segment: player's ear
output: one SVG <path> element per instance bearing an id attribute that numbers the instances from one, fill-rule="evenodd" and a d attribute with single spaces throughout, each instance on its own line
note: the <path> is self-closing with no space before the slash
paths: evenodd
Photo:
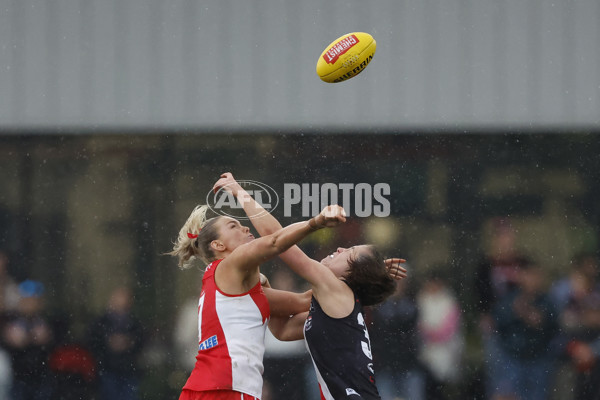
<path id="1" fill-rule="evenodd" d="M 220 252 L 224 251 L 226 247 L 225 247 L 224 243 L 219 240 L 213 240 L 212 242 L 211 240 L 210 246 L 214 251 L 218 251 Z"/>

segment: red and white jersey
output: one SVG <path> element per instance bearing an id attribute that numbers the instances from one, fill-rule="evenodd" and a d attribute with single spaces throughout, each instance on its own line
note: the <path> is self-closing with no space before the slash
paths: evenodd
<path id="1" fill-rule="evenodd" d="M 259 398 L 261 397 L 263 383 L 262 378 L 265 334 L 270 314 L 268 302 L 259 281 L 250 291 L 237 295 L 228 295 L 217 288 L 214 278 L 215 271 L 221 260 L 217 260 L 208 265 L 203 277 L 198 309 L 199 321 L 199 350 L 194 368 L 184 387 L 186 389 L 197 391 L 218 390 L 222 389 L 238 391 Z"/>

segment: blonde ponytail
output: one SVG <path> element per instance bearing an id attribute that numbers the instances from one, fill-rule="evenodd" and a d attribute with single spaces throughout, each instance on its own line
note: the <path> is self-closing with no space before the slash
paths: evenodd
<path id="1" fill-rule="evenodd" d="M 196 206 L 179 232 L 177 240 L 174 244 L 173 250 L 167 254 L 178 257 L 178 264 L 180 268 L 187 269 L 196 264 L 198 256 L 203 259 L 206 257 L 203 251 L 198 252 L 198 237 L 201 233 L 203 228 L 207 223 L 206 214 L 210 207 L 203 205 L 201 206 Z M 206 262 L 210 260 L 203 260 Z"/>

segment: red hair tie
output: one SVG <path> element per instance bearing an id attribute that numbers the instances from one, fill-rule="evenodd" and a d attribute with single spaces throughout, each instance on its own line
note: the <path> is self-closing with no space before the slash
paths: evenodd
<path id="1" fill-rule="evenodd" d="M 188 232 L 187 234 L 188 238 L 193 239 L 197 238 L 198 236 L 198 234 L 193 234 Z"/>

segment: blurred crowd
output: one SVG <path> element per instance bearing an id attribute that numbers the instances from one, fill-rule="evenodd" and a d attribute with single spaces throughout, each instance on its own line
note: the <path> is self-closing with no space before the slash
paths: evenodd
<path id="1" fill-rule="evenodd" d="M 395 294 L 383 304 L 367 309 L 378 386 L 383 400 L 451 400 L 455 399 L 508 400 L 600 400 L 600 281 L 598 255 L 578 254 L 557 278 L 550 278 L 547 267 L 520 253 L 516 231 L 508 219 L 498 219 L 494 225 L 490 248 L 482 252 L 479 262 L 468 276 L 447 266 L 434 266 L 415 272 L 420 267 L 407 264 L 409 278 L 398 282 Z M 118 287 L 107 294 L 105 311 L 91 319 L 84 335 L 74 335 L 66 318 L 52 315 L 46 306 L 47 292 L 44 283 L 33 279 L 17 281 L 10 274 L 8 254 L 0 250 L 0 399 L 15 400 L 95 399 L 100 400 L 131 400 L 145 398 L 139 387 L 144 377 L 144 352 L 149 351 L 147 329 L 134 315 L 132 287 Z M 303 400 L 320 398 L 312 364 L 302 341 L 283 344 L 269 335 L 266 340 L 264 400 Z M 170 338 L 165 340 L 174 373 L 163 378 L 172 385 L 175 397 L 192 367 L 197 347 L 196 296 L 178 308 Z M 287 268 L 274 268 L 269 280 L 274 288 L 295 291 L 305 290 L 301 283 Z M 461 296 L 459 290 L 468 291 L 468 296 Z"/>
<path id="2" fill-rule="evenodd" d="M 597 254 L 577 254 L 557 278 L 551 278 L 545 265 L 519 252 L 518 233 L 509 219 L 497 218 L 493 223 L 489 249 L 482 250 L 479 262 L 466 274 L 447 265 L 434 266 L 422 271 L 408 263 L 409 277 L 397 283 L 396 293 L 383 304 L 367 309 L 367 313 L 379 391 L 383 400 L 460 400 L 464 399 L 501 400 L 600 400 L 600 266 Z M 284 363 L 276 364 L 276 374 L 266 375 L 266 400 L 319 399 L 315 381 L 307 374 L 296 374 L 296 380 L 289 379 L 285 365 L 295 364 L 286 358 Z M 270 358 L 277 357 L 277 345 L 270 349 L 267 342 L 267 353 L 272 355 L 265 359 L 265 370 L 269 370 Z M 310 365 L 310 360 L 300 351 L 295 365 Z M 304 386 L 301 393 L 294 393 L 292 389 L 301 380 Z M 468 291 L 468 295 L 460 296 L 459 290 Z"/>
<path id="3" fill-rule="evenodd" d="M 0 400 L 90 400 L 94 399 L 131 400 L 138 399 L 140 373 L 139 362 L 144 343 L 144 331 L 141 323 L 132 313 L 132 293 L 129 287 L 117 287 L 109 294 L 105 312 L 95 317 L 89 325 L 83 339 L 74 337 L 70 329 L 70 321 L 63 316 L 52 315 L 46 307 L 46 286 L 40 281 L 29 279 L 17 283 L 9 273 L 9 259 L 6 252 L 0 250 Z"/>

